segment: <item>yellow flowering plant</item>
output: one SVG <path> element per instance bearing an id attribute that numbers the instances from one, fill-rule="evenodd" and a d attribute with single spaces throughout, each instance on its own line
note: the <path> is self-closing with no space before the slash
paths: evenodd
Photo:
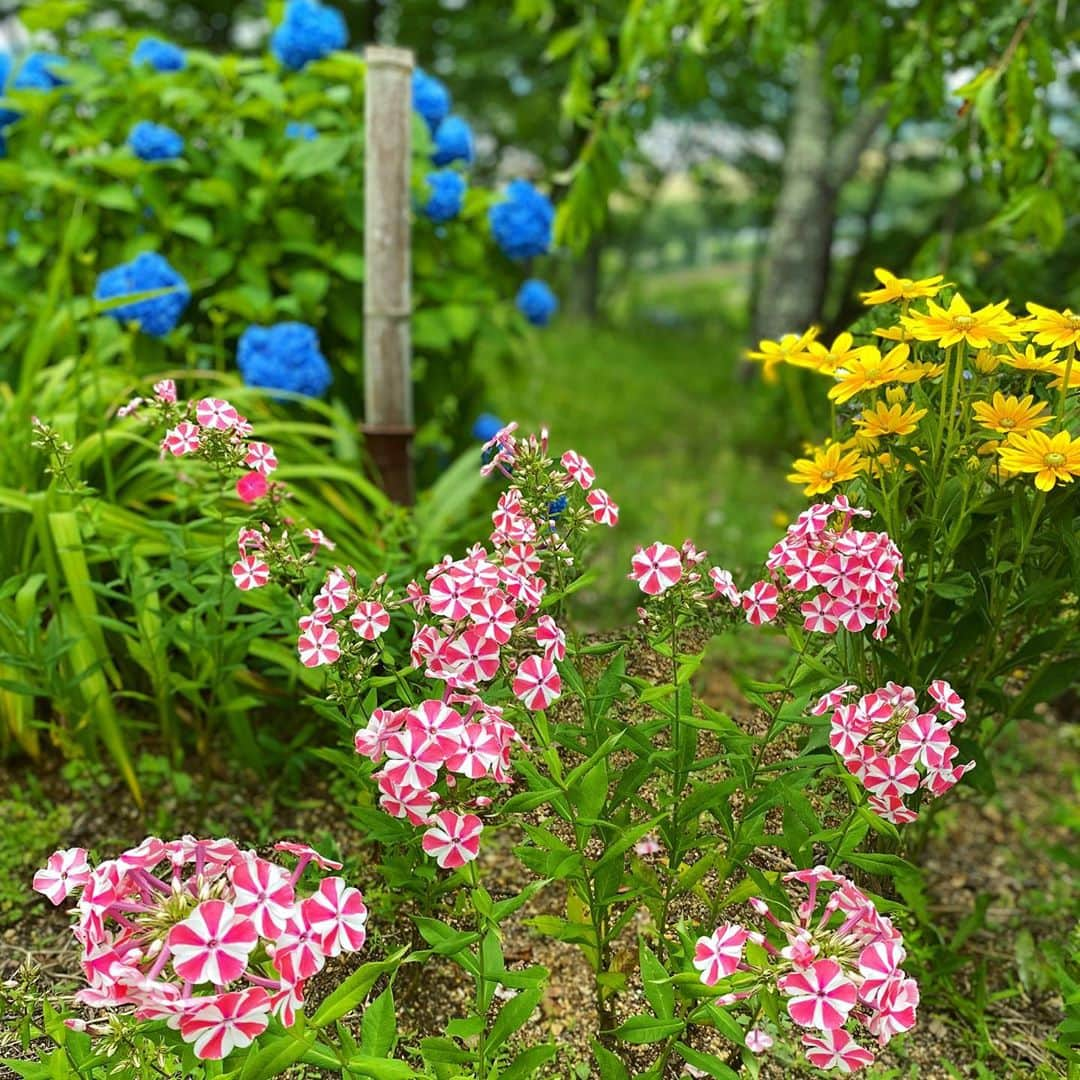
<path id="1" fill-rule="evenodd" d="M 868 314 L 829 346 L 796 327 L 781 343 L 761 342 L 755 357 L 767 361 L 773 381 L 784 365 L 816 372 L 830 406 L 831 428 L 819 446 L 807 446 L 787 477 L 810 497 L 843 494 L 875 511 L 905 554 L 907 569 L 895 636 L 869 647 L 864 662 L 871 682 L 948 679 L 961 691 L 980 720 L 970 731 L 985 750 L 1009 723 L 1072 685 L 1080 652 L 1077 598 L 1080 579 L 1080 315 L 1028 302 L 1025 314 L 1016 314 L 1006 299 L 976 307 L 940 275 L 914 280 L 875 270 L 879 286 L 862 293 Z"/>

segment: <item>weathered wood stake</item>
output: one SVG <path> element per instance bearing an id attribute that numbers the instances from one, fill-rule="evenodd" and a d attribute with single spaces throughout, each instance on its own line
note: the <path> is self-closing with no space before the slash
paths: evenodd
<path id="1" fill-rule="evenodd" d="M 365 98 L 365 216 L 364 357 L 365 411 L 363 429 L 371 456 L 382 479 L 384 490 L 398 503 L 410 505 L 414 497 L 412 446 L 414 427 L 410 337 L 411 293 L 410 183 L 411 179 L 411 77 L 414 64 L 412 52 L 406 49 L 372 46 L 365 48 L 367 71 Z"/>

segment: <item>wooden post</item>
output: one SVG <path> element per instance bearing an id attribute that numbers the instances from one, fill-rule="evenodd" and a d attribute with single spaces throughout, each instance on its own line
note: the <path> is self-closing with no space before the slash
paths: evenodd
<path id="1" fill-rule="evenodd" d="M 367 68 L 365 98 L 365 200 L 364 369 L 365 413 L 362 431 L 386 492 L 398 503 L 411 504 L 414 497 L 412 442 L 414 431 L 410 329 L 411 305 L 411 79 L 414 62 L 411 50 L 370 45 L 364 52 Z"/>

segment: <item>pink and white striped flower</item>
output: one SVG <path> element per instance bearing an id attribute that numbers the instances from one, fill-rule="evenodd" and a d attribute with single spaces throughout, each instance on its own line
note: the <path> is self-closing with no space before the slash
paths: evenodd
<path id="1" fill-rule="evenodd" d="M 315 893 L 302 903 L 303 916 L 314 933 L 319 936 L 321 949 L 327 957 L 335 957 L 344 952 L 358 951 L 366 941 L 366 925 L 368 913 L 360 891 L 347 885 L 340 877 L 323 878 Z"/>
<path id="2" fill-rule="evenodd" d="M 408 727 L 404 730 L 393 733 L 385 742 L 386 763 L 382 771 L 395 785 L 428 790 L 435 782 L 439 770 L 446 758 L 446 750 L 439 740 L 431 738 L 417 727 Z"/>
<path id="3" fill-rule="evenodd" d="M 713 986 L 722 978 L 726 978 L 737 970 L 742 959 L 743 949 L 751 934 L 742 927 L 732 923 L 722 923 L 711 935 L 698 938 L 693 959 L 693 965 L 701 974 L 701 981 L 708 986 Z"/>
<path id="4" fill-rule="evenodd" d="M 179 977 L 194 984 L 209 982 L 223 987 L 241 976 L 247 965 L 248 956 L 258 943 L 259 934 L 252 920 L 237 913 L 231 904 L 219 899 L 208 899 L 199 904 L 186 919 L 172 927 L 166 940 L 171 953 L 173 967 Z"/>
<path id="5" fill-rule="evenodd" d="M 444 869 L 456 869 L 477 858 L 479 848 L 479 838 L 483 828 L 482 820 L 475 815 L 469 814 L 460 815 L 446 809 L 431 818 L 432 826 L 423 834 L 422 845 L 424 852 L 435 858 L 439 866 Z"/>
<path id="6" fill-rule="evenodd" d="M 526 543 L 516 543 L 507 548 L 503 553 L 502 567 L 504 571 L 514 577 L 530 578 L 536 575 L 542 564 L 532 544 Z"/>
<path id="7" fill-rule="evenodd" d="M 281 866 L 255 856 L 249 856 L 231 866 L 229 876 L 234 892 L 234 905 L 237 914 L 251 919 L 261 937 L 275 939 L 282 932 L 292 911 L 295 895 L 289 873 Z"/>
<path id="8" fill-rule="evenodd" d="M 564 632 L 550 615 L 541 615 L 537 621 L 534 636 L 537 644 L 543 648 L 545 657 L 553 663 L 564 661 L 566 653 L 566 637 Z"/>
<path id="9" fill-rule="evenodd" d="M 732 574 L 727 570 L 721 567 L 715 566 L 708 571 L 708 577 L 714 588 L 713 597 L 723 596 L 734 606 L 740 605 L 742 598 L 742 594 L 734 584 Z"/>
<path id="10" fill-rule="evenodd" d="M 162 442 L 162 450 L 178 457 L 194 453 L 200 448 L 199 427 L 187 421 L 182 421 L 174 427 L 168 430 Z"/>
<path id="11" fill-rule="evenodd" d="M 250 468 L 261 473 L 265 476 L 271 475 L 278 467 L 278 460 L 271 445 L 260 441 L 253 441 L 248 443 L 244 463 Z"/>
<path id="12" fill-rule="evenodd" d="M 645 549 L 639 548 L 631 559 L 632 569 L 629 577 L 637 583 L 642 592 L 649 596 L 659 595 L 676 584 L 682 578 L 683 568 L 679 551 L 670 545 L 659 542 L 655 542 Z"/>
<path id="13" fill-rule="evenodd" d="M 85 849 L 77 847 L 58 851 L 49 857 L 46 867 L 37 871 L 34 876 L 32 885 L 33 889 L 48 898 L 53 905 L 57 906 L 65 900 L 74 889 L 84 887 L 90 879 L 90 870 Z"/>
<path id="14" fill-rule="evenodd" d="M 193 1044 L 196 1056 L 204 1060 L 220 1060 L 236 1049 L 244 1049 L 269 1026 L 270 998 L 264 987 L 258 986 L 205 998 L 205 1003 L 184 1012 L 179 1019 L 180 1032 L 184 1039 Z"/>
<path id="15" fill-rule="evenodd" d="M 868 1023 L 868 1028 L 878 1039 L 883 1047 L 897 1034 L 910 1030 L 916 1024 L 916 1013 L 920 997 L 918 987 L 913 979 L 904 977 L 902 972 L 891 978 L 879 991 L 875 1004 L 877 1011 Z"/>
<path id="16" fill-rule="evenodd" d="M 758 581 L 749 587 L 742 595 L 741 602 L 746 615 L 746 620 L 750 625 L 758 626 L 772 622 L 776 617 L 779 610 L 778 595 L 777 587 L 770 582 Z"/>
<path id="17" fill-rule="evenodd" d="M 244 592 L 266 586 L 270 579 L 270 570 L 268 564 L 259 557 L 252 555 L 245 555 L 231 566 L 231 571 L 236 587 Z"/>
<path id="18" fill-rule="evenodd" d="M 321 945 L 321 937 L 309 923 L 304 906 L 305 901 L 294 908 L 275 944 L 273 955 L 273 966 L 287 983 L 295 984 L 310 978 L 324 967 L 326 956 Z"/>
<path id="19" fill-rule="evenodd" d="M 867 945 L 860 953 L 858 959 L 858 969 L 862 979 L 859 989 L 859 999 L 874 1007 L 884 987 L 893 979 L 905 957 L 905 951 L 902 944 L 894 940 L 881 940 Z"/>
<path id="20" fill-rule="evenodd" d="M 950 718 L 952 722 L 945 725 L 947 729 L 951 729 L 955 724 L 963 722 L 966 718 L 966 710 L 964 701 L 946 680 L 933 680 L 927 689 L 927 693 Z"/>
<path id="21" fill-rule="evenodd" d="M 229 402 L 219 398 L 207 397 L 198 401 L 196 405 L 196 418 L 200 426 L 204 428 L 223 431 L 231 429 L 237 424 L 239 417 L 237 411 Z"/>
<path id="22" fill-rule="evenodd" d="M 433 579 L 429 587 L 429 606 L 433 613 L 456 621 L 467 617 L 474 603 L 482 598 L 483 594 L 480 590 L 473 588 L 458 575 L 451 573 L 444 573 Z"/>
<path id="23" fill-rule="evenodd" d="M 874 1054 L 857 1044 L 845 1030 L 838 1028 L 825 1031 L 819 1036 L 805 1034 L 802 1039 L 808 1060 L 818 1068 L 825 1070 L 834 1068 L 845 1075 L 856 1071 L 874 1062 Z"/>
<path id="24" fill-rule="evenodd" d="M 490 591 L 473 604 L 469 613 L 469 617 L 483 636 L 501 646 L 509 642 L 518 620 L 514 605 L 500 592 Z"/>
<path id="25" fill-rule="evenodd" d="M 593 484 L 595 480 L 595 472 L 585 457 L 570 449 L 562 455 L 561 462 L 568 475 L 579 484 L 582 489 L 587 491 Z"/>
<path id="26" fill-rule="evenodd" d="M 524 703 L 527 708 L 534 711 L 547 709 L 561 694 L 561 678 L 553 663 L 545 657 L 535 656 L 528 656 L 519 665 L 512 682 L 513 693 Z"/>
<path id="27" fill-rule="evenodd" d="M 586 498 L 586 502 L 593 511 L 593 519 L 596 523 L 612 528 L 618 524 L 619 516 L 619 507 L 610 497 L 607 492 L 598 488 L 589 492 Z"/>
<path id="28" fill-rule="evenodd" d="M 782 977 L 777 983 L 778 988 L 789 997 L 788 1010 L 790 1016 L 798 1025 L 829 1030 L 842 1027 L 857 1000 L 857 986 L 844 974 L 840 965 L 833 959 L 821 959 L 802 971 L 796 971 Z"/>
<path id="29" fill-rule="evenodd" d="M 354 746 L 357 753 L 367 757 L 376 763 L 382 760 L 387 740 L 394 731 L 402 730 L 411 710 L 405 709 L 394 711 L 376 707 L 372 712 L 367 726 L 357 732 L 354 738 Z"/>
<path id="30" fill-rule="evenodd" d="M 493 769 L 500 757 L 502 749 L 499 739 L 493 731 L 479 724 L 470 723 L 466 725 L 455 746 L 446 759 L 446 768 L 450 771 L 475 779 L 485 776 Z"/>
<path id="31" fill-rule="evenodd" d="M 438 792 L 397 784 L 386 774 L 377 774 L 377 782 L 380 793 L 379 802 L 384 811 L 394 818 L 406 818 L 416 827 L 426 825 L 432 810 L 440 798 Z"/>
<path id="32" fill-rule="evenodd" d="M 390 623 L 390 617 L 383 605 L 375 601 L 363 601 L 358 603 L 349 620 L 350 624 L 355 632 L 363 639 L 369 641 L 374 641 L 389 629 Z"/>
<path id="33" fill-rule="evenodd" d="M 163 379 L 153 383 L 153 390 L 156 398 L 161 401 L 167 403 L 176 403 L 177 399 L 177 389 L 175 381 L 171 379 Z"/>
<path id="34" fill-rule="evenodd" d="M 445 669 L 436 669 L 433 664 L 431 673 L 440 678 L 450 676 L 451 686 L 470 686 L 493 679 L 498 672 L 500 664 L 500 648 L 497 642 L 487 637 L 481 629 L 475 628 L 466 631 L 450 641 L 439 654 L 445 665 Z"/>
<path id="35" fill-rule="evenodd" d="M 301 662 L 308 667 L 315 667 L 334 663 L 340 658 L 339 637 L 337 631 L 318 622 L 312 622 L 299 636 L 297 646 Z"/>

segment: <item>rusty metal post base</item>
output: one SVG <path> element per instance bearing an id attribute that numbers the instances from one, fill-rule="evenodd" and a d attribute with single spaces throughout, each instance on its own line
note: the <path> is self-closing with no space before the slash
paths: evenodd
<path id="1" fill-rule="evenodd" d="M 375 425 L 361 424 L 368 452 L 378 474 L 383 489 L 394 502 L 404 506 L 412 506 L 415 498 L 412 462 L 412 442 L 416 427 L 409 425 Z"/>

